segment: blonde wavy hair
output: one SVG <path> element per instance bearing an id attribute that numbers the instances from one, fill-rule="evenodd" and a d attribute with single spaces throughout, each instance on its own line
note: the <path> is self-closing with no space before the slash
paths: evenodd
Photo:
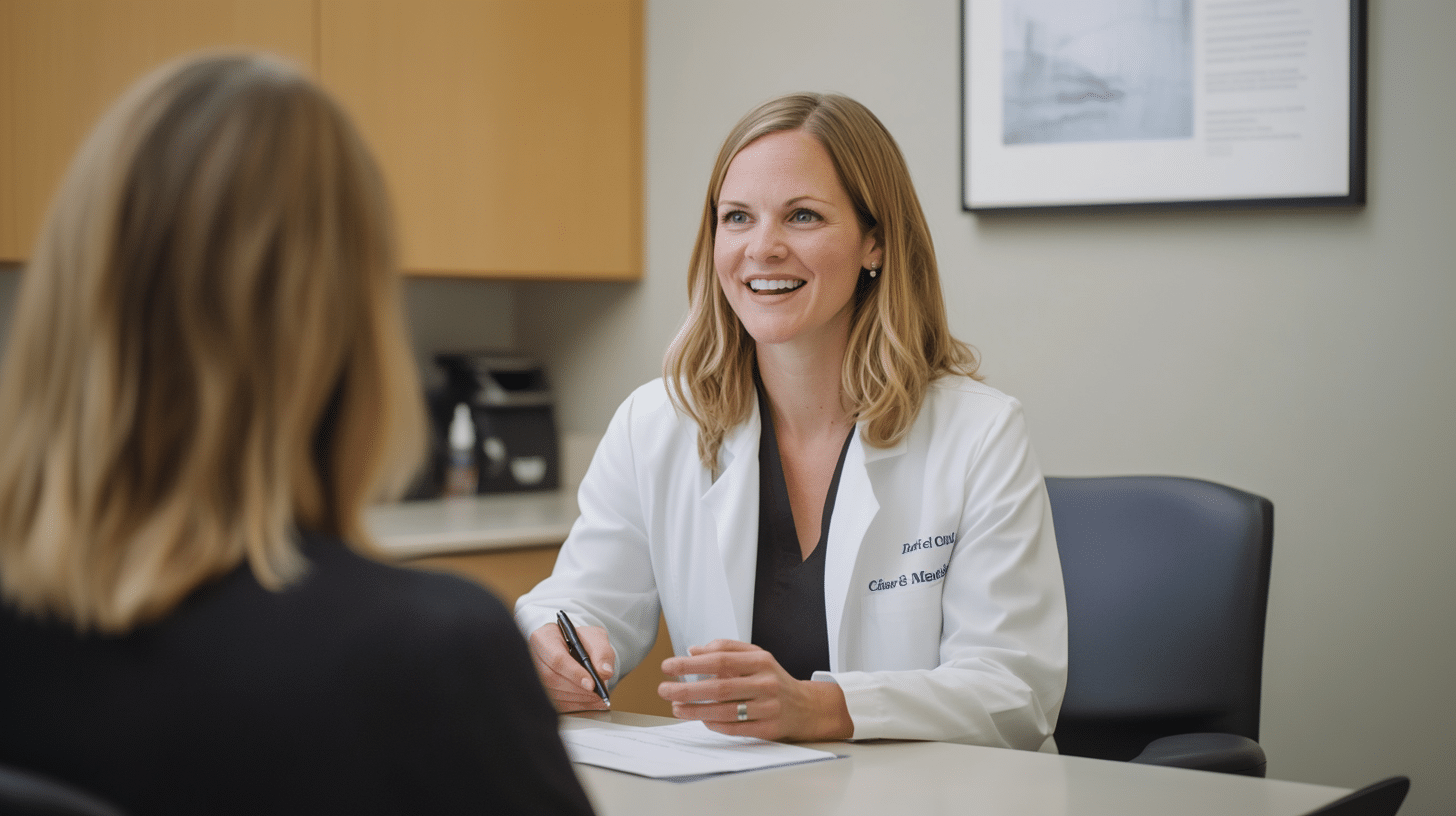
<path id="1" fill-rule="evenodd" d="M 749 417 L 754 399 L 755 343 L 733 311 L 719 284 L 713 262 L 718 198 L 730 163 L 745 146 L 770 133 L 802 129 L 824 145 L 857 213 L 862 230 L 875 237 L 883 252 L 883 266 L 877 278 L 861 273 L 855 293 L 848 344 L 841 374 L 841 399 L 862 427 L 865 443 L 879 447 L 892 446 L 910 429 L 932 380 L 949 373 L 975 377 L 979 362 L 973 349 L 951 335 L 943 301 L 932 239 L 902 155 L 892 136 L 874 114 L 857 101 L 838 94 L 795 93 L 771 99 L 748 113 L 731 131 L 720 150 L 711 176 L 688 275 L 689 313 L 667 353 L 663 370 L 673 404 L 698 423 L 698 452 L 703 465 L 715 473 L 719 449 L 726 432 Z"/>
<path id="2" fill-rule="evenodd" d="M 296 541 L 298 528 L 342 538 L 367 553 L 371 546 L 361 518 L 365 503 L 404 486 L 419 460 L 423 436 L 421 394 L 403 323 L 390 215 L 380 172 L 346 114 L 298 69 L 267 55 L 210 54 L 183 58 L 141 79 L 108 111 L 81 148 L 58 192 L 22 281 L 0 380 L 0 585 L 5 600 L 26 613 L 59 618 L 81 631 L 122 632 L 165 615 L 201 583 L 246 561 L 263 586 L 280 589 L 307 568 Z"/>

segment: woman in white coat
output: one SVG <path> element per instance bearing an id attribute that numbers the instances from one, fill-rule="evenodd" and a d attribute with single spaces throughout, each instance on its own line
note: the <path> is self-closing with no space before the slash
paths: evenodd
<path id="1" fill-rule="evenodd" d="M 785 740 L 913 738 L 1038 749 L 1053 732 L 1065 685 L 1066 619 L 1061 574 L 1044 486 L 1017 401 L 978 381 L 973 351 L 950 335 L 930 236 L 902 156 L 884 126 L 862 104 L 838 95 L 798 94 L 772 99 L 748 114 L 727 137 L 714 169 L 689 275 L 690 313 L 667 356 L 664 378 L 639 388 L 618 410 L 580 488 L 580 515 L 550 577 L 517 602 L 517 615 L 549 694 L 561 711 L 604 707 L 586 671 L 569 656 L 554 622 L 558 608 L 573 616 L 594 665 L 609 679 L 636 667 L 655 640 L 659 611 L 665 615 L 676 655 L 663 662 L 660 692 L 680 718 L 702 720 L 715 731 Z"/>

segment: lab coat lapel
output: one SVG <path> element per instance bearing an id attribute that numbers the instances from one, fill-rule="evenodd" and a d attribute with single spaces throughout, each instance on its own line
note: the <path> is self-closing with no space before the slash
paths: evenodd
<path id="1" fill-rule="evenodd" d="M 881 508 L 870 477 L 871 464 L 880 459 L 901 454 L 906 450 L 905 441 L 886 449 L 868 448 L 864 445 L 861 426 L 857 430 L 846 454 L 828 536 L 824 577 L 826 623 L 831 671 L 841 671 L 840 659 L 844 644 L 841 637 L 841 625 L 857 562 L 863 549 L 864 538 Z"/>
<path id="2" fill-rule="evenodd" d="M 757 549 L 759 505 L 759 472 L 757 452 L 760 433 L 760 422 L 756 405 L 749 420 L 732 430 L 725 438 L 720 454 L 720 475 L 702 496 L 702 502 L 712 517 L 717 539 L 716 543 L 722 562 L 727 597 L 731 600 L 732 609 L 706 609 L 701 618 L 710 621 L 733 620 L 736 632 L 712 633 L 711 637 L 725 637 L 747 642 L 751 635 Z"/>

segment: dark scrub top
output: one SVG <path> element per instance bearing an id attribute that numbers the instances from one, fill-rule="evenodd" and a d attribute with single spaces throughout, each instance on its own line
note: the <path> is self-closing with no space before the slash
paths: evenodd
<path id="1" fill-rule="evenodd" d="M 843 463 L 855 429 L 847 436 L 825 498 L 819 540 L 807 559 L 802 556 L 768 404 L 761 386 L 758 395 L 762 429 L 759 448 L 760 506 L 756 577 L 751 642 L 769 651 L 789 674 L 799 680 L 810 680 L 814 672 L 830 670 L 824 595 L 824 571 L 826 543 Z"/>

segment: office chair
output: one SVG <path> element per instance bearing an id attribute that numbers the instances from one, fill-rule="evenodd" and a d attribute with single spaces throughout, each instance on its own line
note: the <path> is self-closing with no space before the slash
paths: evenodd
<path id="1" fill-rule="evenodd" d="M 1062 754 L 1262 776 L 1267 762 L 1258 740 L 1263 645 L 1272 543 L 1273 503 L 1257 495 L 1207 481 L 1177 477 L 1123 476 L 1046 479 L 1067 592 L 1069 664 L 1068 686 L 1054 738 Z"/>
<path id="2" fill-rule="evenodd" d="M 0 764 L 0 813 L 4 816 L 125 816 L 120 809 L 72 785 L 38 774 Z"/>
<path id="3" fill-rule="evenodd" d="M 1410 788 L 1410 780 L 1404 776 L 1394 776 L 1369 785 L 1322 807 L 1308 813 L 1304 816 L 1395 816 L 1398 811 Z"/>

